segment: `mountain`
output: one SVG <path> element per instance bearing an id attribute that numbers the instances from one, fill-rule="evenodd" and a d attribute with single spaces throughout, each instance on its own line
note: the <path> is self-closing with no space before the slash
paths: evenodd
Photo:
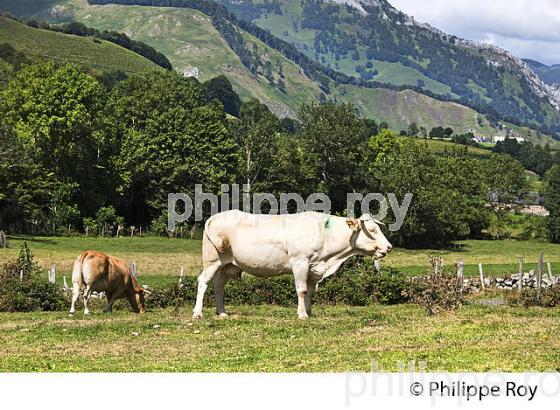
<path id="1" fill-rule="evenodd" d="M 528 59 L 523 59 L 527 64 L 539 77 L 543 82 L 551 86 L 556 86 L 560 85 L 560 64 L 548 66 L 540 62 Z"/>
<path id="2" fill-rule="evenodd" d="M 223 18 L 223 10 L 210 1 L 170 0 L 166 4 L 179 4 L 183 7 L 161 7 L 109 4 L 93 5 L 84 0 L 20 0 L 16 2 L 0 0 L 0 8 L 24 18 L 42 20 L 54 23 L 77 21 L 100 30 L 113 30 L 126 33 L 131 38 L 148 44 L 166 55 L 176 70 L 204 81 L 220 74 L 226 75 L 243 99 L 254 97 L 265 103 L 279 116 L 296 117 L 300 104 L 328 100 L 353 103 L 362 116 L 386 122 L 395 130 L 406 129 L 412 121 L 428 129 L 441 125 L 449 126 L 457 132 L 475 131 L 480 134 L 490 136 L 497 134 L 496 120 L 457 102 L 436 99 L 403 86 L 407 78 L 418 78 L 426 88 L 432 87 L 432 91 L 424 90 L 424 94 L 442 92 L 452 99 L 449 86 L 435 81 L 403 64 L 386 62 L 385 69 L 377 62 L 379 76 L 395 79 L 393 84 L 376 83 L 353 77 L 322 65 L 289 43 L 276 38 L 253 24 L 240 20 L 231 22 Z M 551 138 L 526 128 L 504 122 L 504 126 L 537 143 L 554 142 Z M 160 3 L 156 0 L 149 0 L 142 4 Z M 130 3 L 135 1 L 127 0 L 119 2 Z M 184 7 L 187 4 L 198 9 Z"/>
<path id="3" fill-rule="evenodd" d="M 471 42 L 444 33 L 426 24 L 421 24 L 393 7 L 385 0 L 217 0 L 242 19 L 248 20 L 295 46 L 308 56 L 335 70 L 364 79 L 393 84 L 419 87 L 446 99 L 454 99 L 497 117 L 506 118 L 516 122 L 537 126 L 544 125 L 560 131 L 560 102 L 552 92 L 529 68 L 524 62 L 505 51 L 493 46 Z"/>
<path id="4" fill-rule="evenodd" d="M 0 44 L 7 43 L 19 51 L 32 58 L 46 58 L 58 62 L 73 63 L 100 73 L 106 71 L 120 70 L 130 73 L 160 69 L 157 65 L 145 58 L 131 51 L 107 41 L 86 37 L 80 37 L 31 27 L 7 17 L 0 16 Z"/>

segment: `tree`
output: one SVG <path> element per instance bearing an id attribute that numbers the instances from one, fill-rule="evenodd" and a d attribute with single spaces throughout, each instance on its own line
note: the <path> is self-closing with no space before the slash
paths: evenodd
<path id="1" fill-rule="evenodd" d="M 413 122 L 411 123 L 410 123 L 407 131 L 407 135 L 410 136 L 416 137 L 418 134 L 420 130 L 419 129 L 417 123 Z"/>
<path id="2" fill-rule="evenodd" d="M 220 75 L 205 82 L 203 85 L 204 92 L 206 97 L 209 102 L 214 101 L 220 102 L 223 106 L 225 112 L 238 118 L 241 105 L 241 100 L 238 94 L 234 90 L 229 80 L 224 75 Z"/>
<path id="3" fill-rule="evenodd" d="M 267 182 L 271 176 L 276 153 L 278 149 L 277 142 L 277 135 L 280 131 L 280 122 L 276 116 L 270 111 L 266 105 L 262 104 L 257 99 L 253 99 L 241 105 L 239 120 L 233 124 L 233 133 L 240 150 L 239 154 L 242 165 L 241 170 L 243 181 L 247 186 L 249 191 L 260 190 L 266 190 Z"/>
<path id="4" fill-rule="evenodd" d="M 303 149 L 307 157 L 305 165 L 311 192 L 323 192 L 329 195 L 333 208 L 333 212 L 340 212 L 346 209 L 346 194 L 353 191 L 360 192 L 365 185 L 364 176 L 359 164 L 363 164 L 371 128 L 362 120 L 358 118 L 354 107 L 349 104 L 341 104 L 328 103 L 321 105 L 303 105 L 300 112 L 303 127 L 300 136 Z"/>
<path id="5" fill-rule="evenodd" d="M 430 137 L 433 138 L 444 138 L 445 136 L 445 132 L 443 128 L 444 127 L 439 126 L 432 128 L 432 129 L 429 134 Z"/>
<path id="6" fill-rule="evenodd" d="M 549 213 L 547 220 L 548 233 L 551 241 L 555 243 L 560 243 L 560 165 L 555 165 L 546 173 L 545 180 L 545 187 L 544 204 Z"/>
<path id="7" fill-rule="evenodd" d="M 399 201 L 403 200 L 407 194 L 412 194 L 412 200 L 402 227 L 396 232 L 388 233 L 391 240 L 400 246 L 418 247 L 427 246 L 443 246 L 454 240 L 478 233 L 488 225 L 484 207 L 485 195 L 484 187 L 477 176 L 479 165 L 476 160 L 463 157 L 446 157 L 433 153 L 425 142 L 396 137 L 394 133 L 384 130 L 370 140 L 368 157 L 365 163 L 368 169 L 368 192 L 379 192 L 394 193 Z"/>
<path id="8" fill-rule="evenodd" d="M 2 94 L 2 111 L 5 126 L 11 129 L 32 161 L 43 168 L 46 173 L 52 172 L 60 182 L 78 184 L 79 190 L 74 197 L 80 204 L 80 208 L 87 210 L 96 207 L 99 196 L 102 195 L 104 178 L 103 165 L 98 155 L 102 139 L 97 131 L 99 127 L 100 112 L 106 97 L 104 88 L 92 77 L 82 72 L 75 66 L 67 65 L 58 68 L 50 63 L 38 63 L 23 68 L 14 76 Z"/>
<path id="9" fill-rule="evenodd" d="M 484 162 L 484 173 L 483 177 L 487 190 L 487 201 L 497 220 L 498 229 L 497 234 L 499 239 L 503 233 L 503 224 L 507 215 L 516 205 L 521 198 L 527 187 L 527 182 L 523 165 L 509 155 L 499 154 L 492 154 L 488 160 Z"/>
<path id="10" fill-rule="evenodd" d="M 194 195 L 194 184 L 202 184 L 205 192 L 219 192 L 221 184 L 233 182 L 238 163 L 235 143 L 228 129 L 226 116 L 220 105 L 215 103 L 206 103 L 202 88 L 196 79 L 183 77 L 173 72 L 152 72 L 133 75 L 121 82 L 112 90 L 106 112 L 107 155 L 111 156 L 111 165 L 117 177 L 115 184 L 118 195 L 119 211 L 131 225 L 154 219 L 165 208 L 168 193 L 179 192 Z"/>

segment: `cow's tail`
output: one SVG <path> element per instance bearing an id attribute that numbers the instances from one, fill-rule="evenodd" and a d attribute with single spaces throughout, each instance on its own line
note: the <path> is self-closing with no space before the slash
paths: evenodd
<path id="1" fill-rule="evenodd" d="M 75 260 L 73 266 L 72 276 L 72 280 L 73 284 L 77 284 L 81 287 L 84 283 L 83 276 L 83 265 L 84 261 L 87 256 L 87 251 L 83 251 Z"/>
<path id="2" fill-rule="evenodd" d="M 204 234 L 208 240 L 218 252 L 218 253 L 222 253 L 226 252 L 229 248 L 229 241 L 226 235 L 217 231 L 219 230 L 213 224 L 213 218 L 209 218 L 205 224 Z"/>

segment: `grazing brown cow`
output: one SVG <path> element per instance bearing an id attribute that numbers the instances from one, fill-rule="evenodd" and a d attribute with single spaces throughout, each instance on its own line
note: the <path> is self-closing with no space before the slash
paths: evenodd
<path id="1" fill-rule="evenodd" d="M 75 313 L 75 304 L 78 298 L 81 288 L 85 285 L 85 290 L 83 295 L 84 303 L 84 314 L 89 314 L 88 303 L 89 298 L 94 291 L 101 292 L 105 292 L 107 300 L 106 312 L 112 312 L 112 307 L 115 301 L 120 298 L 126 298 L 136 313 L 144 313 L 145 309 L 144 302 L 144 297 L 147 292 L 138 284 L 127 263 L 123 260 L 100 252 L 92 251 L 84 251 L 76 259 L 73 266 L 72 280 L 73 284 L 72 295 L 72 302 L 70 314 Z"/>

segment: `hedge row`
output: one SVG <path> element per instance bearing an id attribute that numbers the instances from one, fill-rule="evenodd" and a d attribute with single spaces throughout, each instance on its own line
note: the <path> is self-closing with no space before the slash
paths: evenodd
<path id="1" fill-rule="evenodd" d="M 385 304 L 397 304 L 409 302 L 414 285 L 404 273 L 391 270 L 379 274 L 375 273 L 373 261 L 367 259 L 357 260 L 349 263 L 336 275 L 326 280 L 319 285 L 319 289 L 314 298 L 315 303 L 330 304 L 343 304 L 353 306 L 364 306 L 376 303 Z M 250 305 L 273 304 L 284 306 L 290 306 L 298 303 L 293 278 L 289 276 L 261 279 L 245 274 L 241 279 L 229 281 L 225 288 L 225 298 L 227 304 L 246 304 Z M 148 307 L 163 307 L 195 304 L 197 288 L 197 277 L 185 277 L 181 287 L 173 286 L 151 289 L 152 293 L 147 300 Z M 205 306 L 213 305 L 214 301 L 213 287 L 209 286 L 205 296 Z"/>

